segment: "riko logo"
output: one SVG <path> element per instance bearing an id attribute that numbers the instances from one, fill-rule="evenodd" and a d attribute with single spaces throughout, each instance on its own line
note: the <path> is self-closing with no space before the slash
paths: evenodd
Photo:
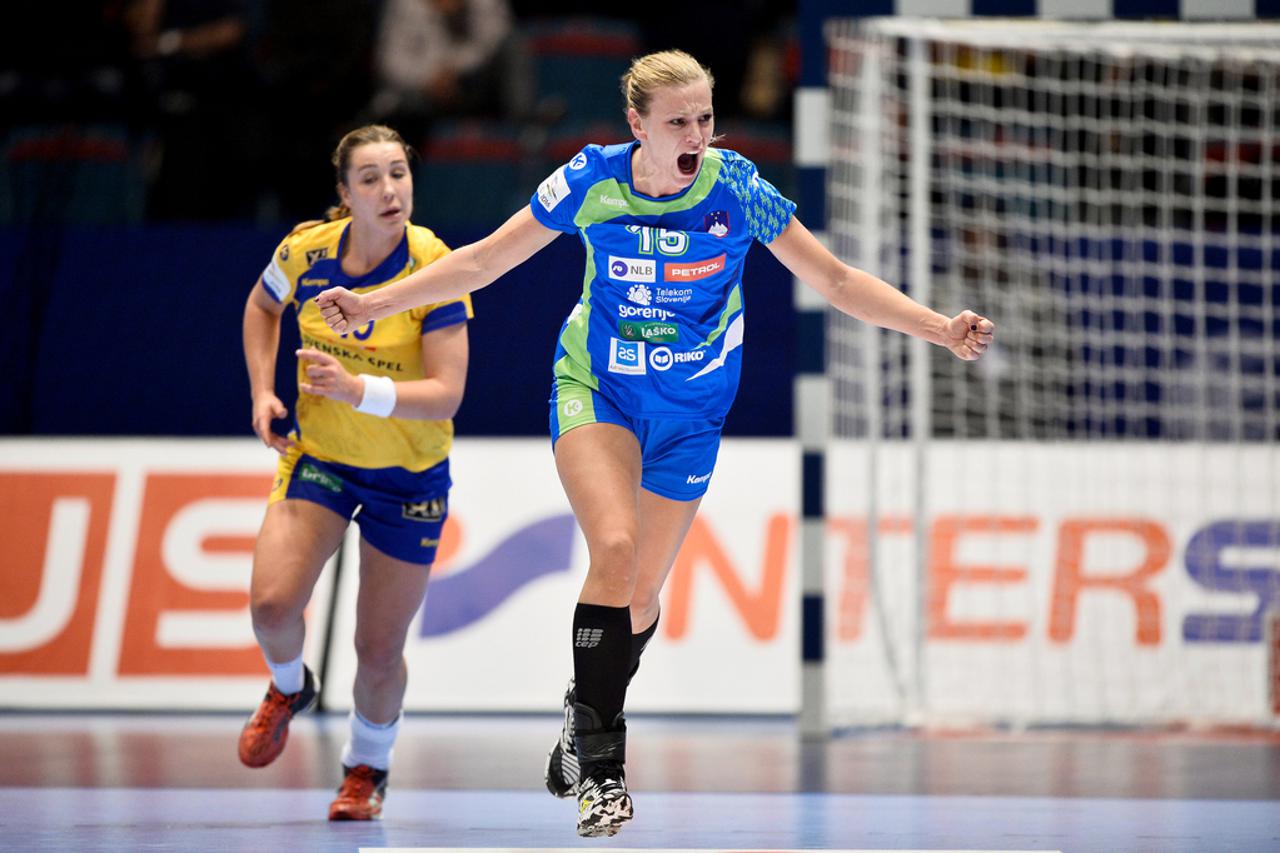
<path id="1" fill-rule="evenodd" d="M 726 255 L 721 255 L 705 261 L 685 263 L 667 263 L 664 267 L 664 280 L 669 282 L 676 281 L 691 281 L 706 278 L 724 270 L 726 263 Z"/>
<path id="2" fill-rule="evenodd" d="M 656 264 L 654 260 L 634 258 L 610 256 L 609 261 L 609 277 L 614 280 L 628 282 L 639 282 L 650 283 L 656 280 Z"/>
<path id="3" fill-rule="evenodd" d="M 668 347 L 662 346 L 653 348 L 650 353 L 649 360 L 650 365 L 657 371 L 661 372 L 670 369 L 674 362 L 674 358 L 671 350 Z"/>

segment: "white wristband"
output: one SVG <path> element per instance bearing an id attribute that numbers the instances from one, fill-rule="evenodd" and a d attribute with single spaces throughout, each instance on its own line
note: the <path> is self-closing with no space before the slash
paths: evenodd
<path id="1" fill-rule="evenodd" d="M 394 380 L 387 376 L 367 374 L 360 374 L 364 389 L 362 399 L 354 409 L 359 412 L 384 418 L 390 416 L 395 407 L 397 400 L 397 394 Z"/>

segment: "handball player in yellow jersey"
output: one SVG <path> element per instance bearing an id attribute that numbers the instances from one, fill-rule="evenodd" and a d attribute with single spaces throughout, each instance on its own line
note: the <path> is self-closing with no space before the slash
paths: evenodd
<path id="1" fill-rule="evenodd" d="M 319 689 L 315 675 L 303 664 L 304 610 L 325 562 L 337 549 L 353 516 L 361 531 L 355 648 L 357 663 L 349 736 L 342 752 L 343 782 L 329 810 L 330 820 L 365 820 L 379 817 L 407 679 L 403 651 L 409 626 L 421 603 L 447 512 L 452 419 L 462 399 L 468 362 L 467 320 L 473 315 L 468 296 L 397 312 L 341 334 L 331 331 L 320 315 L 314 296 L 334 284 L 362 293 L 373 292 L 446 255 L 449 250 L 430 230 L 410 223 L 414 198 L 409 149 L 393 129 L 372 124 L 345 135 L 333 155 L 341 206 L 330 210 L 326 221 L 301 223 L 285 238 L 250 293 L 244 312 L 243 339 L 252 395 L 252 426 L 257 435 L 280 454 L 276 478 L 256 545 L 250 593 L 253 627 L 273 677 L 266 696 L 241 733 L 238 755 L 248 767 L 265 767 L 283 751 L 291 718 L 315 703 Z M 273 432 L 272 421 L 288 414 L 273 388 L 281 317 L 288 305 L 295 307 L 302 344 L 297 352 L 299 392 L 293 429 L 287 437 Z"/>

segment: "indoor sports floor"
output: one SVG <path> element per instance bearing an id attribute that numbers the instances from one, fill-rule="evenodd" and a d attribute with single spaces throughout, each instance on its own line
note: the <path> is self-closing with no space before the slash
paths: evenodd
<path id="1" fill-rule="evenodd" d="M 918 733 L 896 729 L 861 730 L 822 742 L 801 742 L 790 719 L 637 717 L 630 722 L 629 782 L 637 817 L 614 839 L 579 839 L 574 832 L 574 804 L 553 799 L 542 787 L 542 758 L 558 731 L 558 716 L 411 716 L 401 729 L 383 821 L 370 824 L 329 824 L 324 815 L 339 778 L 338 756 L 345 734 L 344 714 L 300 717 L 282 758 L 266 770 L 246 770 L 236 760 L 237 715 L 0 713 L 0 849 L 18 851 L 350 851 L 387 848 L 438 850 L 485 848 L 552 851 L 572 848 L 742 850 L 1087 851 L 1091 853 L 1241 853 L 1280 851 L 1280 732 L 1059 731 Z"/>

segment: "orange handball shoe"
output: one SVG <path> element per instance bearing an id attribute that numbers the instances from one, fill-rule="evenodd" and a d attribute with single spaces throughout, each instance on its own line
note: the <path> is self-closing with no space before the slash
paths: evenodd
<path id="1" fill-rule="evenodd" d="M 268 765 L 278 757 L 286 745 L 289 723 L 294 716 L 307 710 L 315 704 L 319 693 L 318 681 L 310 669 L 304 667 L 304 686 L 299 692 L 287 695 L 280 692 L 274 683 L 270 684 L 264 699 L 242 729 L 238 747 L 240 761 L 247 766 L 256 768 Z"/>
<path id="2" fill-rule="evenodd" d="M 331 804 L 328 817 L 330 821 L 361 820 L 376 820 L 381 818 L 382 804 L 386 792 L 388 772 L 362 764 L 354 767 L 344 767 L 344 779 L 337 796 Z"/>

